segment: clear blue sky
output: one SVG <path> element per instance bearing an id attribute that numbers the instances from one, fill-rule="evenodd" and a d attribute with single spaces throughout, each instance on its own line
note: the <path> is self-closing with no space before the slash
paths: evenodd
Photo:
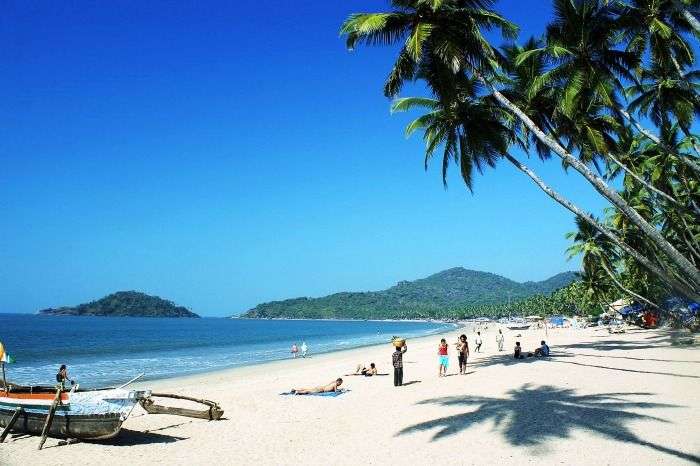
<path id="1" fill-rule="evenodd" d="M 497 273 L 519 281 L 543 279 L 579 264 L 565 261 L 565 233 L 574 229 L 571 215 L 546 197 L 529 180 L 505 163 L 477 178 L 474 196 L 468 193 L 454 171 L 448 191 L 442 189 L 439 162 L 424 173 L 421 138 L 403 139 L 407 115 L 391 115 L 381 89 L 396 50 L 367 48 L 348 53 L 336 31 L 350 12 L 384 10 L 385 1 L 314 1 L 295 2 L 238 0 L 234 2 L 52 2 L 5 1 L 0 26 L 0 167 L 0 312 L 33 312 L 43 307 L 79 304 L 117 290 L 135 289 L 169 298 L 203 315 L 231 315 L 263 301 L 300 296 L 317 296 L 341 290 L 375 290 L 457 265 Z M 565 174 L 556 160 L 545 164 L 532 159 L 531 165 L 554 185 L 592 211 L 600 212 L 604 203 L 575 173 Z M 549 2 L 542 0 L 501 0 L 498 10 L 522 26 L 522 37 L 542 31 L 549 15 Z"/>

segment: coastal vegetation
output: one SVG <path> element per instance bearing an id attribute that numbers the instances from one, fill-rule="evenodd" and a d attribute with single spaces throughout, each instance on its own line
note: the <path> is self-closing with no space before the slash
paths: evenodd
<path id="1" fill-rule="evenodd" d="M 387 290 L 372 292 L 342 292 L 319 298 L 309 298 L 305 297 L 265 303 L 259 305 L 240 316 L 251 318 L 333 318 L 356 319 L 416 319 L 433 318 L 448 319 L 475 316 L 520 315 L 522 309 L 538 309 L 542 312 L 555 313 L 565 309 L 573 311 L 572 305 L 560 306 L 551 299 L 559 290 L 569 285 L 578 277 L 572 271 L 558 274 L 544 281 L 519 283 L 495 274 L 470 270 L 458 267 L 443 271 L 415 281 L 402 281 Z M 517 304 L 522 303 L 521 309 Z"/>
<path id="2" fill-rule="evenodd" d="M 392 112 L 411 112 L 415 117 L 406 127 L 406 136 L 421 132 L 426 145 L 424 158 L 426 168 L 434 156 L 441 157 L 442 179 L 446 185 L 449 166 L 456 165 L 467 188 L 473 190 L 473 176 L 504 161 L 532 181 L 543 193 L 575 215 L 577 230 L 568 236 L 573 242 L 568 255 L 583 257 L 581 281 L 574 286 L 595 309 L 622 295 L 657 307 L 667 296 L 677 296 L 689 301 L 700 301 L 700 144 L 693 132 L 695 115 L 700 114 L 699 85 L 694 53 L 700 33 L 699 0 L 553 0 L 553 15 L 542 35 L 518 40 L 518 26 L 498 13 L 495 0 L 392 0 L 390 12 L 351 14 L 339 29 L 351 51 L 362 45 L 394 46 L 397 54 L 383 87 L 384 94 L 392 100 Z M 581 176 L 611 206 L 600 216 L 581 208 L 546 183 L 533 169 L 522 161 L 531 156 L 546 160 L 558 157 L 563 169 Z M 425 89 L 425 96 L 399 97 L 406 82 L 418 82 L 411 89 Z M 489 32 L 499 31 L 505 44 L 493 44 Z"/>
<path id="3" fill-rule="evenodd" d="M 120 317 L 184 317 L 195 318 L 200 317 L 183 306 L 177 306 L 173 302 L 139 292 L 133 291 L 120 291 L 104 297 L 98 300 L 72 307 L 51 308 L 38 311 L 40 315 L 59 316 L 97 316 Z"/>

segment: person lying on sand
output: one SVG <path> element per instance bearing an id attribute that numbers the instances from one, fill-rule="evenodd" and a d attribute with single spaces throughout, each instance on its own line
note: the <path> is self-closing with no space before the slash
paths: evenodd
<path id="1" fill-rule="evenodd" d="M 312 388 L 306 388 L 292 389 L 291 393 L 298 395 L 303 395 L 319 393 L 333 392 L 337 391 L 343 382 L 342 378 L 339 378 L 334 381 L 324 386 L 320 386 Z"/>
<path id="2" fill-rule="evenodd" d="M 354 373 L 346 374 L 346 376 L 370 376 L 377 375 L 378 373 L 375 363 L 370 363 L 369 369 L 362 364 L 358 364 Z"/>

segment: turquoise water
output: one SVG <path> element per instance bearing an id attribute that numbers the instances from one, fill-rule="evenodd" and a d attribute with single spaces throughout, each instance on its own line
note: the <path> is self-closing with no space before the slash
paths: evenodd
<path id="1" fill-rule="evenodd" d="M 306 342 L 311 355 L 386 342 L 394 335 L 415 337 L 438 333 L 454 326 L 450 324 L 427 322 L 341 321 L 307 320 L 257 320 L 212 318 L 190 319 L 72 317 L 54 317 L 19 314 L 0 314 L 0 338 L 9 354 L 15 357 L 17 362 L 7 366 L 8 380 L 23 384 L 52 384 L 60 363 L 68 365 L 69 375 L 86 388 L 119 384 L 144 371 L 146 380 L 171 377 L 289 358 L 291 345 Z"/>

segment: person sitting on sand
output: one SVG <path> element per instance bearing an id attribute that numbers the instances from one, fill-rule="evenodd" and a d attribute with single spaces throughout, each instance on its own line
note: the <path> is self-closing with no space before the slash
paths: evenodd
<path id="1" fill-rule="evenodd" d="M 514 358 L 517 359 L 522 359 L 525 357 L 521 354 L 522 352 L 522 348 L 519 342 L 516 341 L 514 349 Z"/>
<path id="2" fill-rule="evenodd" d="M 334 381 L 326 385 L 312 388 L 306 388 L 292 389 L 290 393 L 298 395 L 303 395 L 321 393 L 334 392 L 338 391 L 343 382 L 342 378 L 339 378 Z"/>
<path id="3" fill-rule="evenodd" d="M 358 364 L 354 373 L 345 375 L 349 376 L 360 376 L 358 375 L 366 376 L 370 376 L 377 375 L 378 373 L 375 363 L 370 363 L 369 369 L 362 364 Z"/>
<path id="4" fill-rule="evenodd" d="M 549 356 L 550 352 L 550 350 L 548 346 L 545 342 L 544 340 L 541 341 L 541 345 L 539 348 L 535 349 L 534 354 L 535 357 L 545 357 Z"/>

